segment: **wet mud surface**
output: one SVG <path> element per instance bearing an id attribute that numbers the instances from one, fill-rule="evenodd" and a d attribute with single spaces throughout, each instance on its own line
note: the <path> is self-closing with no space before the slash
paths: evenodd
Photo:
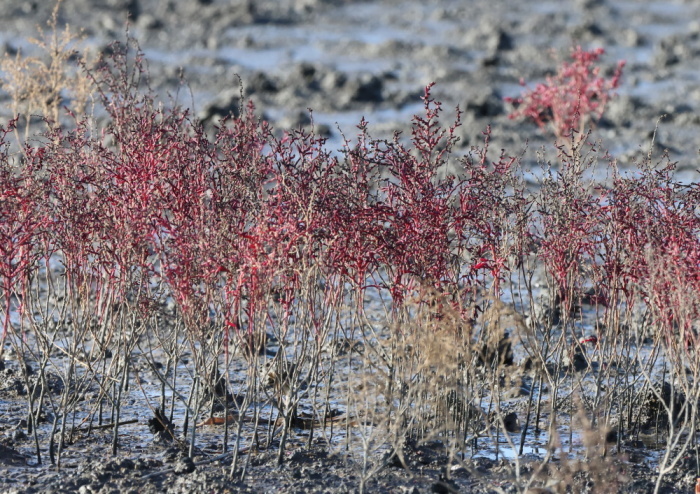
<path id="1" fill-rule="evenodd" d="M 490 0 L 424 2 L 389 0 L 370 2 L 331 0 L 233 1 L 65 0 L 58 20 L 84 32 L 87 45 L 98 51 L 124 36 L 125 19 L 130 16 L 130 34 L 137 38 L 148 59 L 152 87 L 162 94 L 171 93 L 208 125 L 239 108 L 241 91 L 255 102 L 258 113 L 280 129 L 312 125 L 337 148 L 345 135 L 352 140 L 356 126 L 364 116 L 374 137 L 389 137 L 395 130 L 410 134 L 410 116 L 420 110 L 423 86 L 436 81 L 434 95 L 443 102 L 448 120 L 458 105 L 464 111 L 460 145 L 465 153 L 480 140 L 487 125 L 493 127 L 493 147 L 514 155 L 524 153 L 524 163 L 534 163 L 542 145 L 546 156 L 554 157 L 553 137 L 532 125 L 507 119 L 511 108 L 502 98 L 521 95 L 520 78 L 535 84 L 556 68 L 556 56 L 573 44 L 607 49 L 603 64 L 612 70 L 617 60 L 627 60 L 623 83 L 594 135 L 623 167 L 634 167 L 635 159 L 646 154 L 659 117 L 655 156 L 667 149 L 685 180 L 696 180 L 696 154 L 700 146 L 700 14 L 700 6 L 691 0 L 673 2 L 592 0 L 533 2 Z M 144 404 L 140 390 L 133 391 L 120 419 L 133 422 L 120 427 L 119 453 L 112 455 L 110 428 L 87 430 L 78 422 L 63 449 L 61 470 L 49 465 L 50 451 L 44 450 L 43 464 L 38 466 L 31 434 L 27 434 L 25 385 L 11 351 L 6 350 L 0 374 L 0 489 L 4 492 L 121 492 L 357 492 L 361 483 L 361 465 L 337 445 L 329 448 L 318 432 L 308 446 L 309 432 L 297 427 L 291 435 L 282 465 L 278 465 L 274 438 L 270 448 L 241 452 L 246 474 L 244 482 L 230 481 L 231 453 L 223 453 L 223 425 L 200 427 L 195 455 L 189 459 L 181 419 L 175 420 L 174 439 L 164 438 L 148 429 L 154 410 Z M 513 479 L 514 459 L 481 454 L 463 460 L 457 469 L 439 442 L 407 446 L 400 455 L 389 452 L 373 461 L 377 471 L 364 486 L 368 492 L 519 492 Z M 582 465 L 567 492 L 653 492 L 655 480 L 654 430 L 647 430 L 645 437 L 610 442 L 608 467 L 617 483 L 613 489 L 593 477 Z M 53 6 L 39 1 L 0 0 L 0 51 L 31 50 L 28 40 L 49 17 Z M 682 459 L 665 478 L 660 492 L 690 492 L 695 482 L 696 460 L 694 454 Z M 524 356 L 516 351 L 513 367 L 519 369 L 524 396 L 512 403 L 520 417 L 533 384 L 526 374 Z M 520 474 L 527 478 L 546 454 L 546 441 L 519 459 Z M 553 461 L 542 475 L 557 479 L 567 477 Z M 0 92 L 0 117 L 8 118 L 7 96 Z M 60 393 L 61 380 L 55 377 L 47 382 L 50 393 Z M 157 382 L 145 369 L 140 378 Z M 44 425 L 49 428 L 54 418 L 47 414 Z M 189 88 L 181 86 L 182 73 Z"/>

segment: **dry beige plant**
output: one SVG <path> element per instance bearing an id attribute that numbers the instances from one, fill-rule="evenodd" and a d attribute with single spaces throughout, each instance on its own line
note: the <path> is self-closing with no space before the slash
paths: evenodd
<path id="1" fill-rule="evenodd" d="M 5 54 L 0 61 L 0 71 L 4 75 L 0 81 L 0 88 L 9 94 L 12 102 L 12 111 L 15 116 L 20 115 L 24 116 L 24 139 L 28 139 L 31 117 L 37 115 L 53 122 L 59 122 L 61 108 L 66 104 L 74 115 L 83 115 L 93 89 L 93 83 L 82 68 L 88 65 L 90 60 L 89 51 L 80 54 L 77 48 L 83 39 L 82 35 L 74 33 L 67 24 L 62 31 L 57 24 L 61 1 L 58 1 L 46 25 L 47 30 L 37 25 L 38 37 L 29 40 L 36 48 L 37 55 L 28 56 L 20 50 L 14 55 Z"/>
<path id="2" fill-rule="evenodd" d="M 462 317 L 443 296 L 430 289 L 424 289 L 414 300 L 401 309 L 407 311 L 401 321 L 391 324 L 380 333 L 366 328 L 366 353 L 354 357 L 348 362 L 351 369 L 347 397 L 348 416 L 352 417 L 354 427 L 348 430 L 348 442 L 345 446 L 360 468 L 361 491 L 365 489 L 370 478 L 388 464 L 398 462 L 408 467 L 404 451 L 424 446 L 439 447 L 452 464 L 458 462 L 459 453 L 464 451 L 468 441 L 479 435 L 484 427 L 484 414 L 478 406 L 478 385 L 474 372 L 477 357 L 471 344 L 472 325 Z"/>
<path id="3" fill-rule="evenodd" d="M 590 418 L 580 399 L 576 399 L 578 410 L 573 419 L 573 423 L 578 431 L 577 437 L 581 444 L 570 445 L 571 450 L 567 452 L 562 446 L 559 435 L 555 428 L 550 429 L 551 437 L 547 457 L 534 468 L 530 477 L 523 487 L 521 492 L 530 493 L 538 492 L 563 493 L 584 489 L 588 492 L 602 494 L 618 492 L 629 479 L 623 475 L 621 468 L 616 459 L 610 452 L 613 436 L 609 428 L 598 428 Z M 576 454 L 570 456 L 575 448 Z M 555 454 L 559 459 L 554 460 Z"/>

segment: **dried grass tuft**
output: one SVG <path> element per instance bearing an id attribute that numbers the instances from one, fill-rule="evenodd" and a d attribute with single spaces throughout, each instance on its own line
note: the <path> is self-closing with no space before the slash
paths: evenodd
<path id="1" fill-rule="evenodd" d="M 25 120 L 24 139 L 28 138 L 32 116 L 38 116 L 54 123 L 59 122 L 61 108 L 66 106 L 73 115 L 80 116 L 84 113 L 94 87 L 84 68 L 89 67 L 91 58 L 89 50 L 79 52 L 79 47 L 84 38 L 82 34 L 73 32 L 67 23 L 62 30 L 58 25 L 58 14 L 62 3 L 58 0 L 45 29 L 37 25 L 38 37 L 29 40 L 37 49 L 38 54 L 31 56 L 23 54 L 20 50 L 13 56 L 5 54 L 0 61 L 0 70 L 5 75 L 0 81 L 0 87 L 10 95 L 13 114 L 23 116 Z"/>

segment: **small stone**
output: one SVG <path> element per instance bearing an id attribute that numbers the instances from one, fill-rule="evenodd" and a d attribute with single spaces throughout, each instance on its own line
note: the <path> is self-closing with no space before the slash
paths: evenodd
<path id="1" fill-rule="evenodd" d="M 506 432 L 512 433 L 519 432 L 521 429 L 518 417 L 515 412 L 511 412 L 506 415 L 503 419 L 504 424 Z"/>
<path id="2" fill-rule="evenodd" d="M 184 457 L 177 461 L 174 467 L 174 473 L 178 475 L 192 473 L 196 468 L 196 467 L 191 457 Z"/>
<path id="3" fill-rule="evenodd" d="M 26 433 L 22 430 L 18 429 L 12 432 L 12 440 L 16 442 L 16 441 L 20 441 L 26 439 L 27 437 Z"/>

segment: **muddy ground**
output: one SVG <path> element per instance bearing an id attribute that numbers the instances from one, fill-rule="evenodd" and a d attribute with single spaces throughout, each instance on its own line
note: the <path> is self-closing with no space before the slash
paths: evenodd
<path id="1" fill-rule="evenodd" d="M 86 44 L 99 51 L 116 39 L 124 39 L 126 17 L 149 62 L 152 87 L 162 94 L 174 94 L 208 125 L 240 106 L 240 77 L 245 95 L 254 101 L 260 114 L 281 129 L 309 125 L 311 108 L 315 127 L 337 149 L 344 135 L 351 139 L 362 115 L 368 120 L 374 137 L 388 137 L 395 129 L 410 134 L 410 116 L 421 108 L 420 96 L 425 85 L 436 81 L 435 95 L 443 102 L 448 123 L 458 105 L 465 112 L 460 130 L 462 153 L 481 141 L 484 128 L 493 126 L 493 148 L 523 155 L 524 164 L 534 164 L 542 148 L 545 158 L 554 158 L 553 136 L 529 124 L 508 120 L 509 106 L 502 97 L 520 95 L 519 79 L 537 82 L 557 66 L 552 49 L 561 52 L 573 44 L 607 49 L 603 62 L 611 71 L 618 59 L 627 60 L 622 87 L 594 135 L 624 168 L 646 153 L 658 119 L 655 156 L 667 149 L 685 180 L 696 180 L 696 154 L 700 146 L 700 21 L 700 5 L 692 0 L 670 2 L 595 0 L 528 2 L 501 0 L 440 1 L 264 0 L 260 1 L 64 0 L 58 21 L 84 31 Z M 16 388 L 16 362 L 7 351 L 0 390 L 0 486 L 3 492 L 351 492 L 359 488 L 359 466 L 317 444 L 306 450 L 303 433 L 293 439 L 284 464 L 278 468 L 273 452 L 262 451 L 251 456 L 245 483 L 232 484 L 227 475 L 230 459 L 210 461 L 220 453 L 216 430 L 204 434 L 206 447 L 191 462 L 179 447 L 154 440 L 147 427 L 148 411 L 142 405 L 137 423 L 123 427 L 124 440 L 116 458 L 109 453 L 110 432 L 98 432 L 67 446 L 62 471 L 34 464 L 31 439 L 24 434 L 24 400 Z M 507 461 L 484 457 L 470 459 L 446 478 L 447 457 L 438 443 L 406 451 L 406 466 L 392 460 L 367 482 L 369 492 L 516 492 Z M 50 16 L 51 2 L 0 0 L 0 48 L 10 54 L 33 49 L 28 40 Z M 625 493 L 653 492 L 654 464 L 642 449 L 629 445 L 615 457 Z M 695 479 L 695 459 L 687 458 L 666 478 L 661 492 L 689 492 Z M 606 486 L 581 475 L 569 492 L 607 492 Z M 9 117 L 8 97 L 0 91 L 0 118 Z M 180 76 L 184 73 L 189 89 L 183 90 Z"/>

